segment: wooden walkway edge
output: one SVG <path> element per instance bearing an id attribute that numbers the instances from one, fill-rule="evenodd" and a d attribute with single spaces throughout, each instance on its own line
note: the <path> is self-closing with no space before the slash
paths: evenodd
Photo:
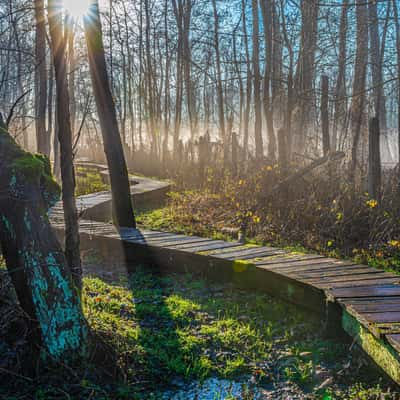
<path id="1" fill-rule="evenodd" d="M 321 314 L 330 331 L 335 332 L 343 328 L 382 369 L 387 375 L 400 385 L 400 276 L 366 266 L 317 255 L 295 253 L 276 248 L 244 245 L 237 242 L 230 242 L 149 230 L 122 229 L 118 230 L 110 223 L 111 217 L 111 192 L 102 192 L 79 197 L 76 202 L 80 213 L 80 233 L 83 248 L 97 248 L 108 257 L 120 257 L 123 253 L 130 265 L 151 264 L 165 271 L 180 271 L 201 273 L 211 279 L 233 281 L 242 287 L 262 289 L 285 300 L 308 308 Z M 165 182 L 133 175 L 131 179 L 131 192 L 135 201 L 149 202 L 160 199 L 168 192 L 170 185 Z M 62 202 L 51 209 L 50 218 L 53 227 L 60 237 L 64 231 Z M 98 169 L 106 181 L 108 175 L 106 166 L 82 161 L 80 164 Z"/>

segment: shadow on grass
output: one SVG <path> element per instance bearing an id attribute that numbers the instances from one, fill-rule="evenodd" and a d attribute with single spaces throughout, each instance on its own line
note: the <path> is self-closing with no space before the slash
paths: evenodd
<path id="1" fill-rule="evenodd" d="M 172 314 L 168 301 L 171 289 L 156 262 L 151 252 L 151 247 L 148 247 L 148 255 L 146 264 L 138 265 L 127 264 L 129 289 L 132 293 L 135 306 L 135 318 L 139 328 L 137 343 L 143 353 L 140 361 L 142 369 L 151 375 L 154 382 L 159 382 L 164 385 L 169 384 L 177 377 L 188 377 L 190 373 L 187 366 L 187 362 L 177 330 L 187 323 L 186 319 Z M 146 238 L 137 230 L 136 235 L 146 244 Z"/>

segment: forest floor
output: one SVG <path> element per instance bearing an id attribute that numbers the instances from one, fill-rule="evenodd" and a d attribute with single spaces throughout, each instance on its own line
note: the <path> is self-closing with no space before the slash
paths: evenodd
<path id="1" fill-rule="evenodd" d="M 0 368 L 0 398 L 5 400 L 24 399 L 128 399 L 191 400 L 242 399 L 397 399 L 399 395 L 353 344 L 324 338 L 320 320 L 309 313 L 260 292 L 240 290 L 228 284 L 214 284 L 189 275 L 175 275 L 161 276 L 145 269 L 128 276 L 123 265 L 110 263 L 100 259 L 94 251 L 85 255 L 85 274 L 83 298 L 84 310 L 97 345 L 91 348 L 91 359 L 84 365 L 72 370 L 65 369 L 45 371 L 36 379 L 22 376 L 18 369 L 23 359 L 24 336 L 9 335 L 18 325 L 20 334 L 22 329 L 11 297 L 2 292 L 0 342 L 1 351 Z M 2 279 L 4 291 L 6 278 L 3 270 Z M 14 310 L 11 319 L 8 310 L 12 305 Z"/>

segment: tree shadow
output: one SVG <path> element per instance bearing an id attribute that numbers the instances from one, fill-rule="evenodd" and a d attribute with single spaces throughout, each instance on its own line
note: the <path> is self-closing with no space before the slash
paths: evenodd
<path id="1" fill-rule="evenodd" d="M 146 262 L 142 264 L 131 261 L 127 261 L 128 282 L 135 306 L 135 321 L 140 326 L 137 341 L 141 354 L 141 371 L 152 377 L 152 381 L 166 386 L 171 384 L 177 378 L 188 378 L 187 360 L 177 330 L 185 326 L 188 322 L 186 318 L 173 314 L 172 309 L 168 303 L 169 296 L 173 292 L 168 277 L 164 275 L 158 264 L 150 246 L 147 246 Z M 139 230 L 135 230 L 136 238 L 140 238 L 144 247 L 148 243 Z"/>

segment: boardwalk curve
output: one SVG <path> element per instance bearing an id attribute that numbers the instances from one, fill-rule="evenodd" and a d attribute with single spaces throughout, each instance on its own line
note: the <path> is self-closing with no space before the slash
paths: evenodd
<path id="1" fill-rule="evenodd" d="M 101 192 L 78 197 L 77 204 L 80 215 L 80 233 L 83 248 L 97 248 L 107 256 L 125 256 L 131 265 L 150 263 L 166 271 L 194 271 L 216 280 L 231 280 L 244 287 L 262 289 L 285 300 L 305 307 L 321 314 L 328 331 L 335 332 L 341 326 L 361 347 L 396 383 L 400 384 L 400 276 L 355 263 L 316 255 L 294 253 L 276 248 L 261 246 L 248 246 L 240 243 L 155 231 L 125 228 L 118 230 L 111 224 L 111 192 Z M 171 187 L 167 182 L 131 175 L 131 193 L 135 201 L 148 202 L 162 198 Z M 64 230 L 62 202 L 60 202 L 51 210 L 50 220 L 57 234 L 62 237 Z M 80 162 L 83 166 L 97 169 L 106 182 L 108 178 L 107 166 L 86 162 Z"/>

